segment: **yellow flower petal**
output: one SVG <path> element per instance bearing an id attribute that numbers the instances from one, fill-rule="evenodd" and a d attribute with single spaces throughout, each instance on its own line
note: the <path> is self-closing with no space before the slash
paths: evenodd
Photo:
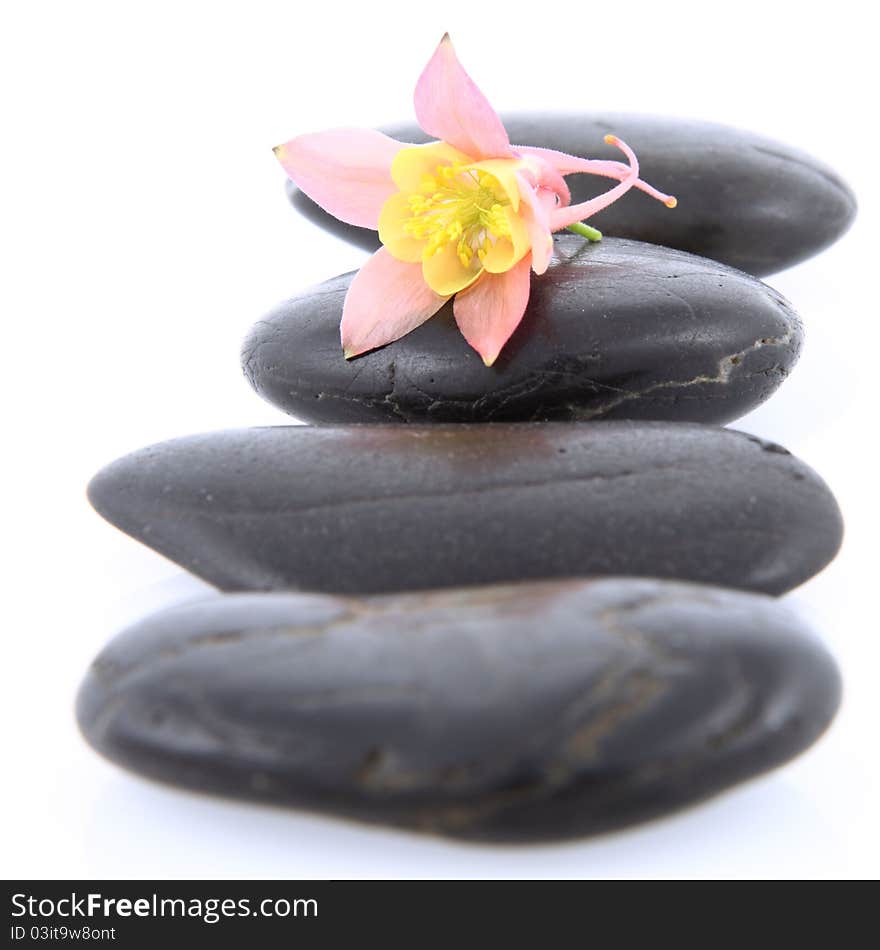
<path id="1" fill-rule="evenodd" d="M 520 160 L 502 159 L 491 159 L 475 163 L 472 167 L 492 175 L 500 184 L 506 195 L 514 212 L 519 211 L 520 195 L 515 174 L 525 164 Z"/>
<path id="2" fill-rule="evenodd" d="M 443 142 L 434 142 L 425 145 L 402 149 L 397 153 L 392 162 L 390 171 L 393 182 L 403 193 L 419 193 L 424 177 L 433 174 L 438 165 L 464 164 L 468 165 L 472 163 L 472 158 Z"/>
<path id="3" fill-rule="evenodd" d="M 483 260 L 483 267 L 490 273 L 504 273 L 520 261 L 530 248 L 530 241 L 527 227 L 521 216 L 515 213 L 510 205 L 504 208 L 511 236 L 498 238 L 493 247 L 489 249 Z"/>
<path id="4" fill-rule="evenodd" d="M 408 262 L 417 262 L 422 260 L 426 240 L 415 238 L 404 230 L 404 223 L 413 216 L 408 196 L 400 192 L 391 196 L 382 206 L 378 222 L 378 230 L 380 241 L 397 260 Z"/>
<path id="5" fill-rule="evenodd" d="M 446 244 L 436 253 L 428 257 L 423 261 L 422 270 L 425 281 L 434 292 L 445 297 L 451 296 L 472 283 L 481 274 L 481 269 L 477 270 L 463 265 L 458 255 L 455 243 L 451 242 Z"/>

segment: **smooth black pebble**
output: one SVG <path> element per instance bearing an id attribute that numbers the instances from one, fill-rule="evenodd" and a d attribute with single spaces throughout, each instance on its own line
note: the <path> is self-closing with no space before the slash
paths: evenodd
<path id="1" fill-rule="evenodd" d="M 615 419 L 619 418 L 727 423 L 750 411 L 774 393 L 796 363 L 802 344 L 801 322 L 789 303 L 778 293 L 751 276 L 703 258 L 647 244 L 608 238 L 593 245 L 572 234 L 556 238 L 554 262 L 544 275 L 532 278 L 531 298 L 522 322 L 494 365 L 488 368 L 464 339 L 455 322 L 451 302 L 419 328 L 394 343 L 350 361 L 344 360 L 338 335 L 343 302 L 353 274 L 329 280 L 282 304 L 253 327 L 243 346 L 242 363 L 246 376 L 260 396 L 301 420 L 316 423 L 387 422 L 482 422 Z"/>
<path id="2" fill-rule="evenodd" d="M 569 838 L 602 832 L 678 809 L 782 763 L 810 745 L 831 721 L 840 700 L 840 678 L 829 654 L 782 605 L 766 597 L 689 584 L 620 578 L 539 583 L 355 600 L 292 594 L 230 595 L 163 611 L 112 640 L 95 661 L 79 693 L 77 716 L 87 740 L 106 757 L 141 774 L 185 787 L 471 839 L 514 841 Z"/>
<path id="3" fill-rule="evenodd" d="M 694 424 L 605 422 L 584 425 L 556 423 L 438 426 L 273 427 L 222 431 L 178 439 L 140 450 L 104 468 L 91 482 L 88 493 L 95 508 L 113 524 L 220 588 L 231 590 L 299 589 L 362 594 L 558 577 L 623 574 L 684 579 L 778 594 L 796 586 L 824 567 L 838 550 L 842 533 L 841 513 L 826 485 L 811 469 L 778 446 L 735 431 Z"/>
<path id="4" fill-rule="evenodd" d="M 604 233 L 672 247 L 710 257 L 757 275 L 769 275 L 813 256 L 837 240 L 853 224 L 857 203 L 851 190 L 835 171 L 802 151 L 751 132 L 714 123 L 648 115 L 603 113 L 516 113 L 502 116 L 513 143 L 551 148 L 587 158 L 621 160 L 620 151 L 604 143 L 604 135 L 611 132 L 626 141 L 638 155 L 643 179 L 679 199 L 674 211 L 635 189 L 589 220 Z M 343 224 L 325 212 L 289 182 L 288 191 L 294 207 L 314 223 L 370 250 L 379 246 L 376 232 Z M 582 174 L 568 177 L 573 203 L 587 200 L 615 185 L 613 180 Z M 383 129 L 397 140 L 419 144 L 429 139 L 416 124 L 409 123 Z"/>

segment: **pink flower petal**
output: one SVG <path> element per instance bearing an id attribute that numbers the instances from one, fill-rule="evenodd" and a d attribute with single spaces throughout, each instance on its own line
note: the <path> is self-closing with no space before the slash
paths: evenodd
<path id="1" fill-rule="evenodd" d="M 629 176 L 630 170 L 627 164 L 615 161 L 585 159 L 562 152 L 544 148 L 528 146 L 515 146 L 516 151 L 524 155 L 544 160 L 555 168 L 560 175 L 567 175 L 581 173 L 592 174 L 622 180 Z M 639 178 L 633 186 L 672 208 L 678 203 L 675 198 L 660 191 Z"/>
<path id="2" fill-rule="evenodd" d="M 397 189 L 390 177 L 390 166 L 398 151 L 408 146 L 374 130 L 345 128 L 303 135 L 273 149 L 289 177 L 313 200 L 332 215 L 347 223 L 372 229 L 377 229 L 379 214 L 383 204 Z"/>
<path id="3" fill-rule="evenodd" d="M 629 172 L 616 186 L 603 194 L 587 201 L 551 212 L 550 219 L 550 226 L 552 231 L 556 231 L 592 216 L 611 204 L 633 187 L 638 178 L 639 170 L 638 160 L 633 152 L 625 143 L 613 136 L 608 135 L 605 140 L 610 144 L 614 144 L 621 149 L 629 160 Z"/>
<path id="4" fill-rule="evenodd" d="M 530 287 L 530 255 L 528 254 L 511 269 L 500 274 L 484 273 L 472 286 L 457 294 L 454 301 L 454 313 L 457 324 L 468 343 L 479 353 L 487 366 L 491 366 L 521 320 L 528 302 Z"/>
<path id="5" fill-rule="evenodd" d="M 536 274 L 543 274 L 549 265 L 553 250 L 553 241 L 550 229 L 550 215 L 557 206 L 557 196 L 555 192 L 545 188 L 534 189 L 523 176 L 519 174 L 520 193 L 522 201 L 523 215 L 531 248 L 532 268 Z"/>
<path id="6" fill-rule="evenodd" d="M 551 162 L 527 149 L 517 149 L 524 157 L 522 161 L 522 174 L 531 181 L 534 187 L 548 189 L 555 193 L 559 200 L 559 204 L 563 206 L 570 204 L 571 196 L 569 188 L 561 173 Z"/>
<path id="7" fill-rule="evenodd" d="M 435 294 L 424 281 L 421 263 L 404 262 L 396 259 L 384 247 L 375 253 L 354 277 L 345 299 L 341 327 L 341 338 L 345 357 L 350 358 L 384 345 L 402 337 L 430 318 L 449 299 Z"/>
<path id="8" fill-rule="evenodd" d="M 417 82 L 414 99 L 416 116 L 422 128 L 428 135 L 446 142 L 476 159 L 512 157 L 509 138 L 499 117 L 482 93 L 464 70 L 457 58 L 449 37 L 446 33 Z"/>

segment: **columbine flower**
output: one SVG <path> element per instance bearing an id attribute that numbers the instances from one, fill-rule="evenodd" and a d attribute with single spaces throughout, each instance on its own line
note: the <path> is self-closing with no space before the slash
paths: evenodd
<path id="1" fill-rule="evenodd" d="M 547 149 L 511 145 L 500 118 L 459 63 L 447 33 L 419 78 L 414 96 L 416 117 L 425 132 L 439 140 L 422 146 L 406 145 L 373 130 L 342 129 L 300 136 L 274 150 L 291 179 L 321 207 L 346 223 L 378 230 L 383 246 L 355 276 L 345 299 L 341 327 L 344 356 L 350 358 L 400 338 L 428 319 L 454 294 L 454 316 L 462 334 L 489 367 L 522 319 L 529 298 L 530 268 L 537 274 L 546 272 L 552 253 L 552 232 L 569 227 L 587 235 L 591 230 L 577 223 L 602 210 L 634 186 L 674 208 L 676 201 L 641 181 L 636 156 L 626 144 L 610 134 L 605 141 L 621 149 L 628 162 L 586 160 Z M 601 196 L 573 206 L 563 175 L 585 173 L 617 179 L 619 183 Z"/>

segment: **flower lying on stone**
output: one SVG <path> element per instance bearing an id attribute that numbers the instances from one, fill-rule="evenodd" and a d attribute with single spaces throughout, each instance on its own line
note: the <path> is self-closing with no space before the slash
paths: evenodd
<path id="1" fill-rule="evenodd" d="M 531 271 L 545 273 L 552 255 L 552 232 L 568 227 L 594 239 L 602 235 L 578 223 L 605 208 L 634 186 L 674 208 L 676 201 L 640 180 L 637 158 L 626 144 L 610 134 L 605 140 L 622 151 L 628 162 L 586 160 L 548 149 L 511 145 L 500 118 L 460 64 L 446 34 L 417 82 L 415 93 L 415 113 L 423 131 L 439 140 L 420 147 L 401 143 L 373 130 L 343 129 L 299 136 L 274 150 L 291 179 L 313 200 L 343 222 L 378 230 L 383 246 L 354 277 L 345 300 L 340 333 L 346 359 L 401 338 L 429 318 L 454 294 L 454 318 L 467 341 L 490 366 L 519 323 L 528 303 Z M 600 196 L 573 206 L 563 175 L 585 173 L 617 179 L 619 184 Z"/>

